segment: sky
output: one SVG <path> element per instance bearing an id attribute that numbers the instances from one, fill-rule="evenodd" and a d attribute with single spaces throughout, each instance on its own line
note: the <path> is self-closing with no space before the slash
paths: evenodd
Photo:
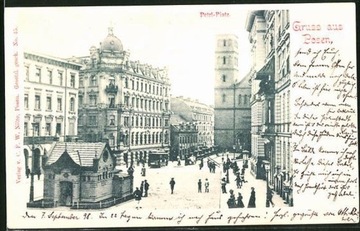
<path id="1" fill-rule="evenodd" d="M 42 8 L 20 8 L 16 9 L 18 17 L 16 20 L 19 28 L 19 43 L 26 50 L 62 58 L 68 58 L 74 56 L 89 56 L 89 48 L 94 45 L 98 47 L 108 34 L 108 27 L 113 27 L 114 35 L 120 39 L 125 50 L 130 50 L 130 60 L 138 60 L 142 63 L 147 63 L 156 67 L 167 67 L 171 85 L 171 92 L 173 96 L 182 96 L 197 99 L 201 102 L 212 105 L 214 96 L 213 92 L 216 34 L 236 34 L 239 39 L 239 79 L 246 75 L 250 69 L 250 45 L 245 25 L 248 10 L 241 6 L 235 5 L 219 5 L 215 6 L 207 5 L 200 6 L 134 6 L 100 7 L 64 7 Z M 216 12 L 228 13 L 229 17 L 200 17 L 201 12 L 207 13 Z"/>

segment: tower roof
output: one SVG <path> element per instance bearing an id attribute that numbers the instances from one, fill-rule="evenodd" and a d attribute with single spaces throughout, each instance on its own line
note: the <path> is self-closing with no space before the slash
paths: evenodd
<path id="1" fill-rule="evenodd" d="M 105 38 L 101 44 L 101 50 L 104 51 L 118 52 L 122 52 L 123 51 L 123 47 L 122 43 L 113 33 L 113 29 L 114 28 L 110 27 L 108 29 L 108 34 L 106 38 Z"/>

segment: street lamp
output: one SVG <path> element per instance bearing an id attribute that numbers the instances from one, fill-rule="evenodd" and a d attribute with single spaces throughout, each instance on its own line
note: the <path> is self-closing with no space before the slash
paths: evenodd
<path id="1" fill-rule="evenodd" d="M 264 159 L 263 163 L 266 174 L 266 207 L 269 207 L 270 206 L 269 197 L 269 182 L 268 175 L 270 168 L 270 162 L 265 160 Z"/>

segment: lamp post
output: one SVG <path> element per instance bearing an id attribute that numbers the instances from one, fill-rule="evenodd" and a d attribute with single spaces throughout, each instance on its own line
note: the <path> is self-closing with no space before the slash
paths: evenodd
<path id="1" fill-rule="evenodd" d="M 268 175 L 270 168 L 270 162 L 265 160 L 263 162 L 265 171 L 266 173 L 266 207 L 269 207 L 270 206 L 269 197 L 269 182 Z"/>
<path id="2" fill-rule="evenodd" d="M 35 127 L 36 123 L 32 123 L 32 151 L 31 166 L 31 170 L 30 174 L 31 178 L 30 187 L 30 193 L 29 198 L 30 202 L 33 202 L 34 200 L 34 162 L 35 148 L 34 139 Z"/>

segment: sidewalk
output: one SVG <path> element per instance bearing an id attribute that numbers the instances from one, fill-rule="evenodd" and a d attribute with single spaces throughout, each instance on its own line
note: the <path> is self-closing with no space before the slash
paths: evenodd
<path id="1" fill-rule="evenodd" d="M 228 208 L 227 201 L 230 196 L 230 192 L 229 194 L 230 189 L 234 190 L 235 199 L 237 197 L 239 192 L 242 194 L 243 198 L 242 200 L 246 208 L 247 207 L 249 200 L 251 192 L 251 187 L 255 187 L 256 199 L 256 208 L 262 207 L 260 208 L 266 207 L 266 181 L 261 179 L 257 179 L 250 173 L 250 169 L 246 167 L 244 177 L 247 182 L 242 185 L 241 189 L 237 189 L 236 183 L 235 179 L 237 179 L 233 173 L 232 169 L 230 169 L 229 174 L 229 182 L 226 186 L 227 194 L 221 194 L 221 208 Z M 272 201 L 275 203 L 274 207 L 288 207 L 288 204 L 285 204 L 284 201 L 278 194 L 274 193 Z M 215 155 L 211 156 L 211 158 L 220 163 L 221 178 L 224 177 L 226 178 L 226 173 L 223 173 L 222 165 L 221 160 L 222 162 L 222 153 L 218 157 Z M 241 169 L 243 165 L 243 161 L 243 159 L 236 160 L 238 166 Z M 232 159 L 232 154 L 229 154 L 229 158 Z M 223 158 L 226 160 L 226 153 Z"/>

